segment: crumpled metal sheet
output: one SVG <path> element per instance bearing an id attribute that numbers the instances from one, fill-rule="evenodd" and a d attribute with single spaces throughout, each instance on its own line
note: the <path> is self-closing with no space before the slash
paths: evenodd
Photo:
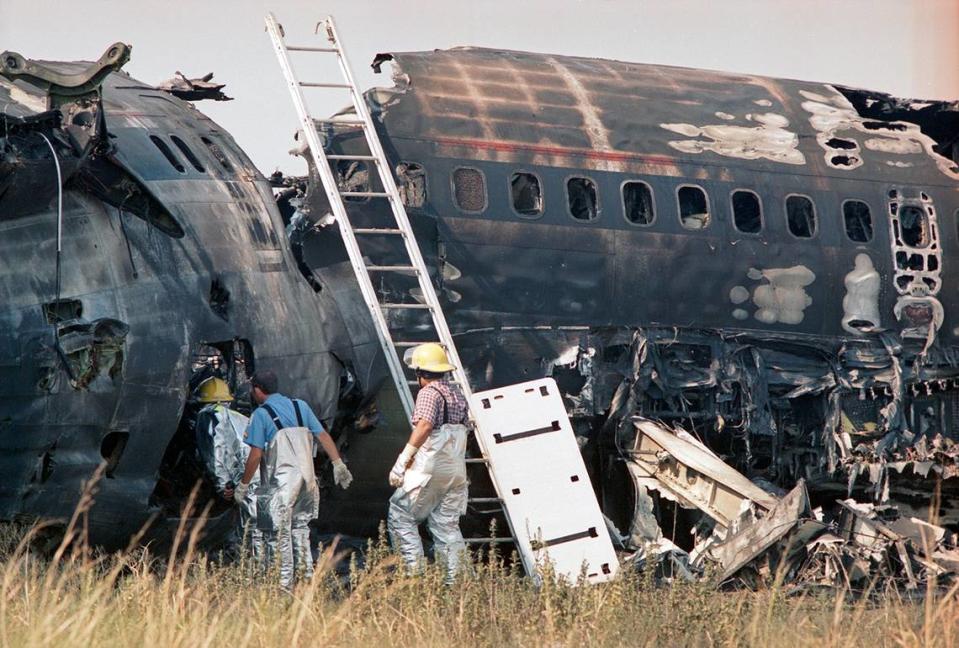
<path id="1" fill-rule="evenodd" d="M 181 99 L 189 101 L 195 101 L 207 99 L 218 101 L 230 101 L 234 99 L 221 91 L 226 84 L 211 82 L 214 75 L 212 72 L 198 78 L 189 79 L 181 71 L 176 71 L 175 76 L 158 84 L 155 89 L 167 92 Z"/>
<path id="2" fill-rule="evenodd" d="M 776 499 L 723 462 L 701 445 L 691 440 L 684 439 L 665 427 L 652 421 L 637 418 L 633 421 L 637 430 L 636 441 L 627 467 L 638 474 L 656 479 L 660 488 L 669 491 L 685 503 L 700 509 L 725 528 L 731 527 L 747 507 L 754 506 L 765 512 L 777 506 Z"/>
<path id="3" fill-rule="evenodd" d="M 671 566 L 664 578 L 698 578 L 705 574 L 704 567 L 711 562 L 719 566 L 718 583 L 740 582 L 755 586 L 764 580 L 771 582 L 777 572 L 784 576 L 787 587 L 796 588 L 845 586 L 853 591 L 876 585 L 877 579 L 916 591 L 929 579 L 959 574 L 959 549 L 956 535 L 937 525 L 901 515 L 895 506 L 863 504 L 851 499 L 837 502 L 838 514 L 830 520 L 811 508 L 805 482 L 801 479 L 789 493 L 781 496 L 764 492 L 685 433 L 648 420 L 635 419 L 636 448 L 627 463 L 636 491 L 636 507 L 629 542 L 636 549 L 627 559 L 644 568 L 654 559 L 660 572 Z M 692 552 L 683 551 L 661 532 L 651 491 L 687 507 L 699 509 L 712 523 L 710 534 L 699 534 Z M 723 493 L 748 491 L 756 499 L 741 498 L 739 511 L 751 513 L 731 519 L 735 507 L 722 507 Z M 702 498 L 704 482 L 711 497 Z"/>

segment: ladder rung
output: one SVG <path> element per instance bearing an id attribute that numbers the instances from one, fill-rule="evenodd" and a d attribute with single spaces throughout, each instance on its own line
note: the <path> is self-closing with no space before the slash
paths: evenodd
<path id="1" fill-rule="evenodd" d="M 413 347 L 418 346 L 422 344 L 431 343 L 440 344 L 439 342 L 431 341 L 398 341 L 393 343 L 395 347 Z"/>
<path id="2" fill-rule="evenodd" d="M 485 464 L 489 461 L 485 458 L 466 458 L 464 463 L 471 464 Z"/>
<path id="3" fill-rule="evenodd" d="M 311 47 L 312 46 L 286 46 L 286 50 L 291 51 L 318 52 L 337 53 L 339 51 L 335 48 Z"/>
<path id="4" fill-rule="evenodd" d="M 431 309 L 431 306 L 427 304 L 397 303 L 383 303 L 379 306 L 384 309 L 412 309 L 427 310 Z"/>
<path id="5" fill-rule="evenodd" d="M 511 543 L 515 540 L 511 537 L 497 537 L 495 538 L 464 538 L 464 542 L 468 544 L 483 544 L 506 543 Z"/>
<path id="6" fill-rule="evenodd" d="M 366 267 L 368 271 L 375 272 L 418 272 L 417 268 L 413 266 L 395 265 L 368 265 Z"/>
<path id="7" fill-rule="evenodd" d="M 389 194 L 382 192 L 340 192 L 340 195 L 344 197 L 372 197 L 389 198 Z"/>
<path id="8" fill-rule="evenodd" d="M 501 504 L 502 500 L 498 498 L 492 497 L 494 498 L 468 498 L 468 503 L 481 504 L 490 504 L 492 503 Z"/>
<path id="9" fill-rule="evenodd" d="M 333 154 L 329 154 L 331 155 L 326 155 L 327 159 L 331 160 L 370 161 L 377 161 L 377 157 L 370 155 L 351 155 Z"/>
<path id="10" fill-rule="evenodd" d="M 365 126 L 365 122 L 361 120 L 345 119 L 314 119 L 314 122 L 319 123 L 328 124 L 336 126 L 340 126 L 361 127 Z"/>
<path id="11" fill-rule="evenodd" d="M 303 87 L 328 88 L 338 88 L 349 89 L 352 87 L 348 84 L 336 83 L 304 82 L 300 81 L 299 85 Z"/>
<path id="12" fill-rule="evenodd" d="M 399 229 L 379 228 L 355 228 L 353 230 L 354 234 L 373 235 L 404 235 L 403 231 Z"/>

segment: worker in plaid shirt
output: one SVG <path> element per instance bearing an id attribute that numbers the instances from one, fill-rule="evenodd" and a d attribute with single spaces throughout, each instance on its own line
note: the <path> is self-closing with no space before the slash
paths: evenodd
<path id="1" fill-rule="evenodd" d="M 392 544 L 401 554 L 408 567 L 415 570 L 422 563 L 423 551 L 418 525 L 425 520 L 434 541 L 434 554 L 446 564 L 448 582 L 453 580 L 466 545 L 459 527 L 459 518 L 466 512 L 467 492 L 465 457 L 467 434 L 467 403 L 459 389 L 447 381 L 446 377 L 454 368 L 449 362 L 444 349 L 438 344 L 430 343 L 415 347 L 408 355 L 406 362 L 416 373 L 420 387 L 411 421 L 413 429 L 408 442 L 390 472 L 389 481 L 397 489 L 389 501 L 388 528 Z"/>

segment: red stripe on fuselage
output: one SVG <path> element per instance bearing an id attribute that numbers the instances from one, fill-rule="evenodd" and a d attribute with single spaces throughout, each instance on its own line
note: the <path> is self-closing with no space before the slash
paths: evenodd
<path id="1" fill-rule="evenodd" d="M 637 161 L 674 166 L 678 162 L 675 158 L 664 156 L 647 155 L 624 152 L 599 151 L 588 149 L 522 144 L 510 142 L 439 137 L 430 139 L 439 144 L 491 150 L 506 152 L 526 152 L 549 155 L 582 157 L 599 160 L 619 162 Z"/>

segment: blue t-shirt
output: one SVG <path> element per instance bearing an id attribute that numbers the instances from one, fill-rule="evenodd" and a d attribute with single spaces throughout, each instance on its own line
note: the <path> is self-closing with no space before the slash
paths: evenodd
<path id="1" fill-rule="evenodd" d="M 273 420 L 264 407 L 260 406 L 252 414 L 250 423 L 244 435 L 244 442 L 251 447 L 262 449 L 272 440 L 278 430 Z M 270 395 L 265 402 L 273 409 L 284 427 L 298 427 L 296 414 L 292 400 L 280 394 L 276 393 Z M 297 399 L 304 427 L 308 428 L 316 436 L 326 431 L 309 405 L 303 401 Z"/>

